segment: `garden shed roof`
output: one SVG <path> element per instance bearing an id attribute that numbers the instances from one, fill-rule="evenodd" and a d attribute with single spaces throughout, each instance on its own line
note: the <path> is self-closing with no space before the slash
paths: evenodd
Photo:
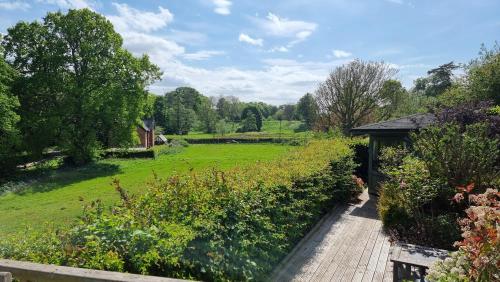
<path id="1" fill-rule="evenodd" d="M 354 135 L 374 134 L 381 133 L 407 133 L 411 131 L 415 131 L 434 123 L 436 119 L 434 115 L 430 113 L 424 114 L 417 114 L 386 121 L 364 125 L 359 127 L 354 128 L 350 131 Z"/>

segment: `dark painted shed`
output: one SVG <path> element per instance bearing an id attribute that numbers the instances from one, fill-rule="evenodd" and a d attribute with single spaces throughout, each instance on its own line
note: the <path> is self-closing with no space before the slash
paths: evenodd
<path id="1" fill-rule="evenodd" d="M 372 193 L 377 194 L 380 181 L 384 176 L 379 171 L 379 156 L 382 148 L 389 146 L 396 146 L 401 145 L 407 147 L 410 142 L 409 134 L 419 130 L 435 122 L 435 115 L 428 113 L 424 114 L 417 114 L 386 121 L 361 126 L 352 129 L 351 132 L 354 135 L 369 135 L 368 174 L 368 180 L 369 192 Z"/>

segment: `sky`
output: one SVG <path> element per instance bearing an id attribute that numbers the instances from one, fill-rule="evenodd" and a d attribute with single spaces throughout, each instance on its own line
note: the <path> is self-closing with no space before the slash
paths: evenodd
<path id="1" fill-rule="evenodd" d="M 383 61 L 399 70 L 395 78 L 401 80 L 405 87 L 411 87 L 414 79 L 426 75 L 427 70 L 448 62 L 466 63 L 477 56 L 482 44 L 492 47 L 496 39 L 500 41 L 500 1 L 496 0 L 256 0 L 151 0 L 135 1 L 127 0 L 105 1 L 83 0 L 0 0 L 0 33 L 6 33 L 8 28 L 19 21 L 41 20 L 47 12 L 75 8 L 89 8 L 107 17 L 124 39 L 124 47 L 136 55 L 148 54 L 152 62 L 159 66 L 163 72 L 162 80 L 150 86 L 150 91 L 159 95 L 181 86 L 192 86 L 207 96 L 231 95 L 239 97 L 241 101 L 261 101 L 273 104 L 294 103 L 307 92 L 314 93 L 319 83 L 325 80 L 330 72 L 337 67 L 357 58 L 369 61 Z"/>

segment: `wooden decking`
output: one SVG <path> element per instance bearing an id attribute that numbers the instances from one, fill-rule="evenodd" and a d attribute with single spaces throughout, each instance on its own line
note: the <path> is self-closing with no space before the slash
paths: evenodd
<path id="1" fill-rule="evenodd" d="M 390 243 L 387 236 L 382 231 L 381 221 L 377 219 L 376 200 L 365 191 L 360 197 L 360 203 L 336 207 L 321 220 L 313 229 L 295 248 L 276 270 L 271 277 L 271 281 L 392 281 L 392 264 L 389 260 Z"/>

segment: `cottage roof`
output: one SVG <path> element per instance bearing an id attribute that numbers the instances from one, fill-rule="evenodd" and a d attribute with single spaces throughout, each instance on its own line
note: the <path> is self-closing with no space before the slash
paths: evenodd
<path id="1" fill-rule="evenodd" d="M 146 119 L 142 121 L 142 124 L 138 125 L 146 131 L 150 131 L 154 129 L 154 120 L 152 119 Z"/>
<path id="2" fill-rule="evenodd" d="M 434 115 L 429 113 L 424 114 L 417 114 L 386 121 L 364 125 L 352 129 L 351 133 L 355 135 L 371 134 L 376 133 L 407 133 L 411 131 L 415 131 L 434 123 L 436 119 Z"/>

